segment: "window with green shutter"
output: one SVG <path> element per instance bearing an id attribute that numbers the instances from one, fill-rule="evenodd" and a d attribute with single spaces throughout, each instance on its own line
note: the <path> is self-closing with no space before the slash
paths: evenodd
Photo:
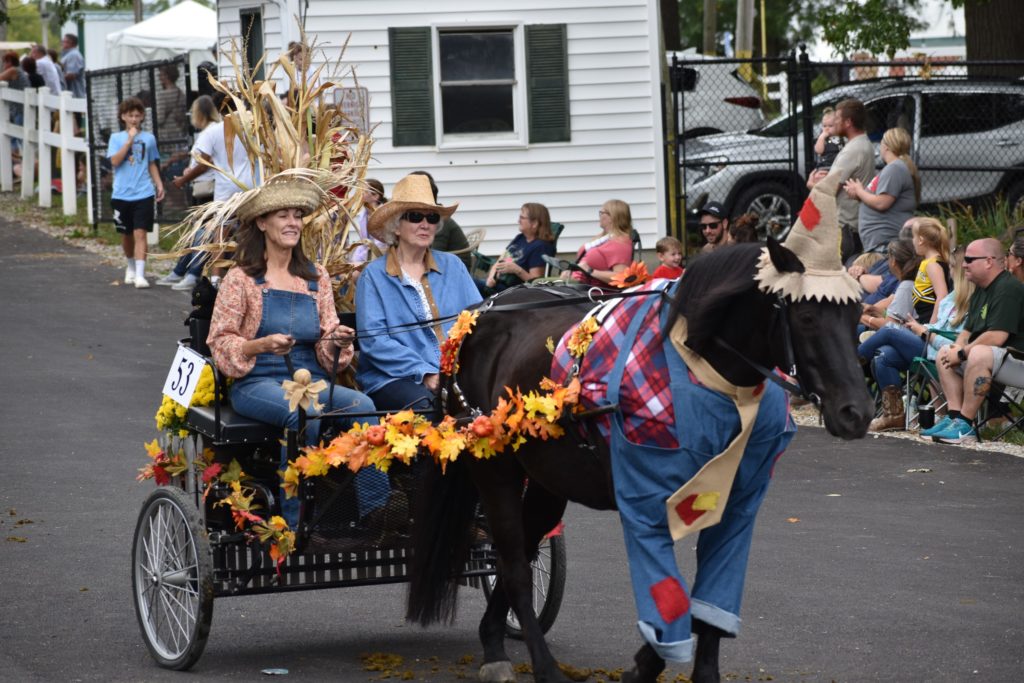
<path id="1" fill-rule="evenodd" d="M 389 29 L 393 139 L 393 146 L 434 145 L 464 147 L 570 141 L 566 26 L 558 24 L 499 27 L 414 27 Z M 436 53 L 438 61 L 436 85 L 432 60 Z"/>

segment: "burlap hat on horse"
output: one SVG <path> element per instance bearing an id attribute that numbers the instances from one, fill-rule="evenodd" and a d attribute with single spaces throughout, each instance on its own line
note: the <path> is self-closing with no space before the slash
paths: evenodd
<path id="1" fill-rule="evenodd" d="M 398 181 L 393 190 L 391 200 L 377 208 L 370 217 L 367 224 L 367 230 L 371 236 L 384 243 L 386 225 L 395 216 L 410 211 L 418 211 L 426 213 L 438 213 L 443 219 L 451 216 L 458 207 L 458 203 L 446 207 L 437 204 L 430 186 L 430 181 L 425 175 L 411 174 Z"/>
<path id="2" fill-rule="evenodd" d="M 834 170 L 813 187 L 783 245 L 798 256 L 804 267 L 804 272 L 779 272 L 771 261 L 767 247 L 763 250 L 755 277 L 762 291 L 784 295 L 791 300 L 812 299 L 841 303 L 861 300 L 862 290 L 856 280 L 847 273 L 840 258 L 841 232 L 838 222 L 836 196 L 839 184 L 839 172 Z"/>

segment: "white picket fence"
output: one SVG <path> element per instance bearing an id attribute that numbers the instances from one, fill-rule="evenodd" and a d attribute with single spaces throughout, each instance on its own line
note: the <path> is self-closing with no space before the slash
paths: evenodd
<path id="1" fill-rule="evenodd" d="M 60 172 L 64 215 L 75 215 L 77 210 L 76 198 L 77 194 L 75 153 L 84 153 L 87 165 L 86 176 L 87 216 L 92 216 L 91 165 L 88 143 L 85 137 L 75 137 L 74 114 L 87 114 L 87 101 L 83 98 L 72 98 L 70 91 L 55 95 L 47 88 L 15 90 L 0 81 L 0 190 L 11 193 L 14 188 L 12 138 L 21 139 L 21 198 L 30 201 L 38 185 L 38 206 L 52 207 L 52 149 L 57 149 L 60 156 Z M 16 125 L 10 122 L 10 104 L 22 104 L 24 113 L 24 125 Z M 53 113 L 57 113 L 58 133 L 53 130 Z M 38 165 L 38 182 L 34 170 Z M 83 126 L 83 135 L 88 128 Z"/>

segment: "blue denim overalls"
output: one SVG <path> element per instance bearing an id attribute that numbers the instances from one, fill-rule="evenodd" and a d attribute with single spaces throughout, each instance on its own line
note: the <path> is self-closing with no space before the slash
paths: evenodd
<path id="1" fill-rule="evenodd" d="M 320 336 L 319 314 L 314 293 L 318 291 L 317 280 L 308 281 L 309 294 L 272 289 L 266 286 L 265 277 L 258 277 L 255 282 L 262 288 L 262 317 L 255 339 L 277 333 L 290 335 L 297 341 L 289 354 L 295 369 L 304 368 L 310 371 L 313 381 L 329 378 L 317 361 L 315 345 Z M 271 353 L 257 354 L 254 368 L 245 376 L 235 381 L 231 389 L 231 404 L 239 414 L 288 429 L 298 429 L 298 412 L 289 410 L 282 386 L 282 380 L 293 379 L 284 356 Z M 355 481 L 360 517 L 384 504 L 390 490 L 387 475 L 374 468 L 365 468 L 357 474 Z M 333 386 L 333 408 L 362 413 L 375 411 L 373 403 L 362 393 L 345 387 Z M 293 529 L 298 521 L 299 505 L 297 497 L 287 499 L 281 493 L 282 514 Z M 307 423 L 305 438 L 306 445 L 315 445 L 319 430 L 319 420 Z M 319 401 L 326 406 L 329 402 L 330 388 L 319 394 Z M 343 429 L 349 428 L 354 420 L 341 418 L 337 420 Z M 281 468 L 286 466 L 287 450 L 282 447 Z"/>
<path id="2" fill-rule="evenodd" d="M 613 479 L 624 535 L 641 635 L 666 661 L 685 662 L 692 660 L 691 620 L 692 616 L 731 634 L 738 634 L 740 605 L 755 517 L 766 492 L 774 462 L 792 438 L 794 432 L 783 391 L 769 381 L 720 523 L 698 532 L 696 577 L 690 597 L 685 596 L 685 582 L 679 570 L 668 525 L 666 500 L 732 441 L 740 429 L 739 415 L 731 398 L 692 382 L 687 366 L 666 336 L 664 351 L 670 375 L 678 449 L 634 444 L 625 438 L 621 411 L 612 414 L 610 444 Z M 631 353 L 620 353 L 608 381 L 607 401 L 617 403 L 626 362 Z M 655 298 L 651 296 L 630 322 L 623 348 L 628 349 Z M 661 318 L 662 330 L 666 324 L 669 307 L 664 305 Z"/>

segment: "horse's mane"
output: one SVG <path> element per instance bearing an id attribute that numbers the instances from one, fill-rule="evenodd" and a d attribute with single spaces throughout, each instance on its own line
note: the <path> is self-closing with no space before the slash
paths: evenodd
<path id="1" fill-rule="evenodd" d="M 670 310 L 669 326 L 673 325 L 677 314 L 687 318 L 688 335 L 686 344 L 699 354 L 703 354 L 722 324 L 735 298 L 756 289 L 756 265 L 764 245 L 759 243 L 742 243 L 720 248 L 698 257 L 687 267 Z"/>

